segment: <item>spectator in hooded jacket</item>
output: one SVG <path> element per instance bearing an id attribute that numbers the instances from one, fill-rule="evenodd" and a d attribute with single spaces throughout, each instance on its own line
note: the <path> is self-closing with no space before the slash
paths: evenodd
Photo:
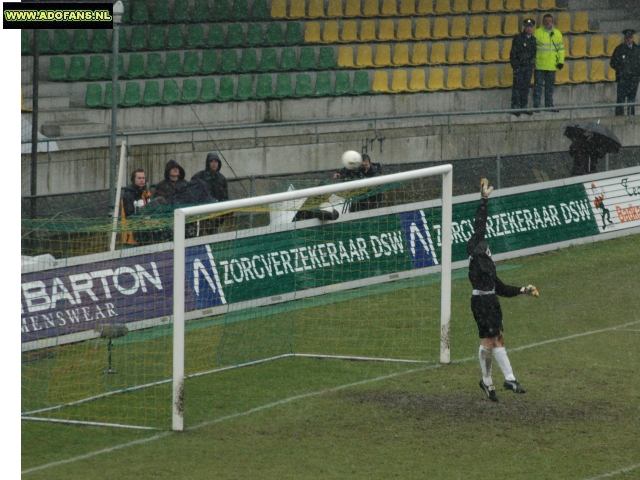
<path id="1" fill-rule="evenodd" d="M 227 181 L 224 175 L 220 173 L 221 167 L 221 163 L 219 155 L 216 153 L 209 153 L 206 158 L 205 165 L 205 169 L 194 174 L 191 180 L 202 180 L 209 185 L 211 195 L 219 202 L 225 201 L 229 200 L 228 187 Z"/>
<path id="2" fill-rule="evenodd" d="M 120 215 L 123 221 L 139 214 L 142 209 L 148 204 L 151 198 L 151 192 L 147 189 L 146 182 L 146 172 L 142 169 L 135 169 L 131 175 L 131 184 L 124 188 L 120 203 L 121 208 Z M 123 231 L 122 240 L 127 247 L 134 246 L 140 242 L 149 241 L 146 235 L 139 233 L 134 234 L 134 231 Z"/>
<path id="3" fill-rule="evenodd" d="M 167 200 L 174 196 L 176 187 L 180 184 L 186 183 L 185 176 L 185 171 L 175 160 L 171 159 L 167 162 L 165 169 L 164 179 L 155 186 L 153 193 L 154 198 L 158 198 L 161 197 Z"/>

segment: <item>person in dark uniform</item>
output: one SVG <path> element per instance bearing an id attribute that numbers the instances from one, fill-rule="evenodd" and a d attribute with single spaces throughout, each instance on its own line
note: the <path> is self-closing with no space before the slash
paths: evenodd
<path id="1" fill-rule="evenodd" d="M 516 287 L 504 284 L 497 276 L 495 264 L 492 259 L 490 250 L 485 238 L 488 209 L 488 198 L 493 190 L 487 179 L 481 179 L 481 199 L 476 213 L 474 225 L 474 233 L 467 244 L 467 251 L 470 261 L 468 275 L 473 288 L 471 300 L 471 309 L 478 327 L 481 344 L 479 351 L 479 359 L 482 371 L 482 379 L 479 384 L 489 399 L 498 402 L 492 379 L 492 362 L 495 358 L 505 377 L 504 388 L 523 395 L 526 391 L 515 378 L 504 344 L 502 310 L 497 296 L 514 297 L 520 294 L 528 294 L 538 297 L 538 292 L 535 286 Z"/>
<path id="2" fill-rule="evenodd" d="M 616 71 L 617 93 L 617 98 L 616 103 L 634 103 L 636 100 L 636 96 L 640 79 L 640 47 L 634 42 L 633 37 L 637 31 L 631 29 L 627 29 L 622 32 L 624 36 L 624 42 L 615 48 L 610 61 L 610 67 Z M 624 115 L 624 106 L 619 106 L 615 108 L 615 115 L 620 116 Z M 635 106 L 628 106 L 628 115 L 635 115 Z"/>
<path id="3" fill-rule="evenodd" d="M 523 31 L 514 37 L 510 54 L 510 63 L 513 69 L 513 82 L 511 104 L 511 108 L 515 110 L 520 109 L 526 109 L 528 105 L 528 96 L 536 58 L 536 40 L 533 34 L 535 23 L 534 19 L 525 19 L 523 22 Z M 521 112 L 514 112 L 513 115 L 520 116 Z M 524 111 L 525 114 L 532 115 L 531 111 Z"/>

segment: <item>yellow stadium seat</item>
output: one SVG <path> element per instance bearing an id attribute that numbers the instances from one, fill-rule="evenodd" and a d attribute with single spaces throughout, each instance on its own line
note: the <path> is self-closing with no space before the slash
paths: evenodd
<path id="1" fill-rule="evenodd" d="M 386 44 L 381 44 L 376 47 L 376 54 L 374 62 L 374 65 L 378 67 L 388 67 L 392 66 L 391 57 L 391 52 L 390 45 Z"/>
<path id="2" fill-rule="evenodd" d="M 413 49 L 411 59 L 411 65 L 425 65 L 429 64 L 427 50 L 427 43 L 419 43 L 413 45 Z"/>
<path id="3" fill-rule="evenodd" d="M 487 0 L 471 0 L 470 12 L 474 13 L 483 13 L 487 11 Z"/>
<path id="4" fill-rule="evenodd" d="M 518 15 L 506 15 L 505 20 L 503 34 L 505 36 L 513 36 L 517 35 L 520 31 L 520 21 Z"/>
<path id="5" fill-rule="evenodd" d="M 357 22 L 354 20 L 344 20 L 343 25 L 341 37 L 341 41 L 345 43 L 353 43 L 358 41 Z"/>
<path id="6" fill-rule="evenodd" d="M 435 12 L 433 13 L 447 15 L 452 13 L 451 8 L 450 0 L 436 0 Z"/>
<path id="7" fill-rule="evenodd" d="M 401 41 L 408 40 L 413 40 L 412 27 L 412 19 L 398 19 L 398 25 L 396 35 L 396 39 Z"/>
<path id="8" fill-rule="evenodd" d="M 565 58 L 573 58 L 570 47 L 570 37 L 567 36 L 563 36 L 563 42 L 565 53 Z"/>
<path id="9" fill-rule="evenodd" d="M 561 12 L 557 14 L 556 24 L 556 28 L 561 31 L 562 34 L 571 33 L 571 14 L 567 12 Z"/>
<path id="10" fill-rule="evenodd" d="M 505 4 L 504 9 L 506 11 L 517 11 L 521 10 L 521 0 L 505 0 Z"/>
<path id="11" fill-rule="evenodd" d="M 499 81 L 499 72 L 497 66 L 489 65 L 484 68 L 484 75 L 482 84 L 480 88 L 496 88 L 500 86 Z"/>
<path id="12" fill-rule="evenodd" d="M 289 10 L 289 18 L 293 19 L 300 18 L 305 18 L 306 14 L 305 10 L 306 4 L 305 0 L 291 0 L 291 4 Z"/>
<path id="13" fill-rule="evenodd" d="M 454 13 L 468 13 L 469 11 L 469 4 L 468 0 L 454 0 L 454 2 L 452 10 Z"/>
<path id="14" fill-rule="evenodd" d="M 487 10 L 490 12 L 498 12 L 503 11 L 503 0 L 489 0 Z"/>
<path id="15" fill-rule="evenodd" d="M 609 62 L 607 62 L 607 70 L 605 78 L 605 80 L 611 82 L 616 81 L 616 73 L 614 69 L 610 67 Z"/>
<path id="16" fill-rule="evenodd" d="M 406 16 L 412 16 L 416 14 L 415 6 L 417 1 L 413 0 L 401 0 L 399 12 L 399 15 Z"/>
<path id="17" fill-rule="evenodd" d="M 575 12 L 574 19 L 572 31 L 574 33 L 586 33 L 596 31 L 590 29 L 588 23 L 588 12 Z"/>
<path id="18" fill-rule="evenodd" d="M 287 18 L 287 5 L 286 0 L 272 0 L 271 9 L 271 14 L 270 12 L 272 18 Z"/>
<path id="19" fill-rule="evenodd" d="M 320 32 L 320 22 L 307 22 L 305 26 L 305 42 L 310 43 L 321 43 Z"/>
<path id="20" fill-rule="evenodd" d="M 409 55 L 409 48 L 408 44 L 396 44 L 394 49 L 394 53 L 392 63 L 397 66 L 405 66 L 410 64 Z"/>
<path id="21" fill-rule="evenodd" d="M 544 11 L 557 10 L 562 9 L 566 9 L 563 7 L 558 7 L 556 4 L 556 0 L 540 0 L 540 3 L 538 9 Z"/>
<path id="22" fill-rule="evenodd" d="M 467 44 L 467 49 L 465 59 L 465 63 L 479 63 L 483 61 L 482 54 L 482 42 L 478 41 L 469 41 Z M 451 56 L 451 49 L 450 54 Z"/>
<path id="23" fill-rule="evenodd" d="M 416 20 L 416 25 L 414 37 L 417 40 L 424 40 L 432 38 L 430 32 L 431 28 L 430 23 L 430 19 L 422 17 Z"/>
<path id="24" fill-rule="evenodd" d="M 343 15 L 343 4 L 342 0 L 329 0 L 327 8 L 327 17 L 334 18 L 341 18 Z"/>
<path id="25" fill-rule="evenodd" d="M 447 78 L 446 82 L 445 89 L 450 90 L 458 90 L 463 88 L 462 79 L 462 69 L 458 67 L 452 67 L 447 69 Z"/>
<path id="26" fill-rule="evenodd" d="M 403 69 L 397 69 L 393 71 L 391 85 L 391 91 L 395 93 L 400 93 L 408 91 L 408 82 L 407 71 Z"/>
<path id="27" fill-rule="evenodd" d="M 452 64 L 459 64 L 464 63 L 464 42 L 452 42 L 449 46 L 449 53 L 447 63 Z"/>
<path id="28" fill-rule="evenodd" d="M 471 16 L 469 20 L 469 24 L 468 35 L 469 38 L 476 38 L 485 36 L 484 27 L 484 16 L 480 15 Z"/>
<path id="29" fill-rule="evenodd" d="M 356 59 L 355 66 L 360 68 L 369 67 L 373 67 L 373 62 L 372 47 L 367 45 L 358 46 Z"/>
<path id="30" fill-rule="evenodd" d="M 439 42 L 435 43 L 432 43 L 431 47 L 431 51 L 430 64 L 442 64 L 446 63 L 446 44 Z"/>
<path id="31" fill-rule="evenodd" d="M 464 89 L 477 89 L 481 88 L 480 79 L 480 71 L 479 67 L 467 67 L 465 72 L 465 76 Z"/>
<path id="32" fill-rule="evenodd" d="M 513 83 L 513 70 L 511 66 L 512 65 L 504 65 L 502 69 L 502 73 L 499 87 L 512 87 Z"/>
<path id="33" fill-rule="evenodd" d="M 348 68 L 355 68 L 353 50 L 351 46 L 339 46 L 339 52 L 338 59 L 337 63 L 339 67 Z"/>
<path id="34" fill-rule="evenodd" d="M 577 61 L 573 63 L 573 67 L 571 77 L 571 83 L 584 83 L 588 82 L 588 76 L 587 74 L 588 66 L 586 61 Z"/>
<path id="35" fill-rule="evenodd" d="M 376 70 L 374 74 L 374 78 L 372 88 L 373 91 L 376 92 L 391 93 L 388 87 L 389 85 L 388 73 L 383 70 Z"/>
<path id="36" fill-rule="evenodd" d="M 486 37 L 497 37 L 502 35 L 502 21 L 500 16 L 494 15 L 490 15 L 492 16 L 488 16 L 486 30 Z"/>
<path id="37" fill-rule="evenodd" d="M 587 38 L 583 36 L 577 36 L 573 38 L 571 53 L 571 58 L 583 58 L 587 56 Z M 565 50 L 566 53 L 566 47 Z"/>
<path id="38" fill-rule="evenodd" d="M 606 55 L 610 57 L 613 53 L 616 47 L 621 44 L 621 39 L 620 35 L 615 34 L 613 35 L 609 35 L 607 38 Z"/>
<path id="39" fill-rule="evenodd" d="M 486 40 L 484 47 L 484 54 L 481 60 L 487 63 L 493 63 L 500 62 L 499 44 L 497 40 Z"/>
<path id="40" fill-rule="evenodd" d="M 374 20 L 362 20 L 360 26 L 360 41 L 365 42 L 374 42 L 377 40 L 376 33 L 376 25 Z"/>
<path id="41" fill-rule="evenodd" d="M 449 38 L 449 34 L 448 32 L 449 28 L 448 19 L 447 17 L 439 17 L 435 19 L 434 24 L 432 35 L 432 39 L 440 39 Z"/>
<path id="42" fill-rule="evenodd" d="M 379 5 L 378 0 L 364 0 L 363 16 L 368 17 L 380 16 Z"/>
<path id="43" fill-rule="evenodd" d="M 587 56 L 592 58 L 605 56 L 604 45 L 604 37 L 600 35 L 594 35 L 590 37 L 589 50 Z"/>
<path id="44" fill-rule="evenodd" d="M 606 81 L 605 74 L 605 64 L 603 60 L 598 59 L 591 61 L 590 70 L 589 82 L 593 83 L 598 82 L 602 82 Z"/>
<path id="45" fill-rule="evenodd" d="M 556 85 L 560 85 L 570 83 L 570 63 L 566 61 L 565 66 L 562 70 L 557 70 L 556 72 L 555 83 Z"/>
<path id="46" fill-rule="evenodd" d="M 395 35 L 395 31 L 394 21 L 391 19 L 381 19 L 379 23 L 379 27 L 378 38 L 379 41 L 392 41 L 396 39 Z"/>
<path id="47" fill-rule="evenodd" d="M 396 0 L 383 0 L 381 11 L 381 15 L 384 16 L 396 16 L 397 14 L 397 5 Z"/>
<path id="48" fill-rule="evenodd" d="M 321 18 L 325 17 L 324 8 L 324 0 L 309 0 L 308 14 L 308 18 Z"/>
<path id="49" fill-rule="evenodd" d="M 440 68 L 430 68 L 429 71 L 429 78 L 427 88 L 429 91 L 433 91 L 444 90 L 444 70 Z"/>
<path id="50" fill-rule="evenodd" d="M 503 41 L 502 46 L 501 60 L 507 62 L 509 61 L 510 57 L 510 53 L 512 45 L 512 39 L 507 39 Z"/>
<path id="51" fill-rule="evenodd" d="M 466 38 L 467 34 L 466 33 L 466 16 L 455 16 L 452 20 L 451 31 L 450 38 Z"/>
<path id="52" fill-rule="evenodd" d="M 539 8 L 538 4 L 538 0 L 523 0 L 523 10 L 528 11 L 538 10 Z"/>
<path id="53" fill-rule="evenodd" d="M 361 16 L 361 4 L 360 0 L 346 0 L 346 4 L 344 14 L 345 17 L 357 17 Z"/>
<path id="54" fill-rule="evenodd" d="M 408 90 L 412 92 L 419 92 L 427 90 L 426 83 L 425 69 L 411 69 L 411 76 L 409 85 Z"/>
<path id="55" fill-rule="evenodd" d="M 339 42 L 339 35 L 338 37 L 339 26 L 337 21 L 326 21 L 324 24 L 322 39 L 322 43 L 335 43 Z"/>
<path id="56" fill-rule="evenodd" d="M 433 0 L 418 0 L 418 6 L 417 13 L 420 15 L 429 15 L 434 13 L 433 10 Z"/>

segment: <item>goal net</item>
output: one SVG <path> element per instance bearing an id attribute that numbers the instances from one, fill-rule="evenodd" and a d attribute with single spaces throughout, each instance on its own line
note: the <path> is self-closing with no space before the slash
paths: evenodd
<path id="1" fill-rule="evenodd" d="M 215 419 L 217 410 L 231 404 L 254 406 L 278 399 L 281 392 L 300 393 L 317 386 L 352 382 L 424 363 L 449 362 L 449 332 L 451 269 L 451 165 L 308 188 L 291 185 L 285 191 L 265 196 L 183 208 L 150 210 L 139 218 L 116 223 L 52 221 L 23 225 L 23 240 L 37 231 L 38 252 L 22 269 L 22 414 L 24 419 L 143 428 L 182 429 Z M 131 234 L 139 241 L 126 249 L 122 237 Z"/>

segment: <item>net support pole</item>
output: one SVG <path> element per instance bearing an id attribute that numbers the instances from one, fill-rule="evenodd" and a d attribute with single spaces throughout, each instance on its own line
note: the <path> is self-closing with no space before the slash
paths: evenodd
<path id="1" fill-rule="evenodd" d="M 174 214 L 174 272 L 173 295 L 173 364 L 172 431 L 183 431 L 184 427 L 184 354 L 185 320 L 184 312 L 185 282 L 185 213 L 180 209 L 175 209 Z"/>
<path id="2" fill-rule="evenodd" d="M 450 350 L 451 336 L 450 332 L 451 308 L 451 266 L 452 244 L 452 181 L 453 170 L 451 169 L 443 173 L 442 178 L 443 185 L 442 192 L 442 229 L 441 270 L 441 324 L 440 347 L 440 362 L 446 364 L 450 363 Z"/>

